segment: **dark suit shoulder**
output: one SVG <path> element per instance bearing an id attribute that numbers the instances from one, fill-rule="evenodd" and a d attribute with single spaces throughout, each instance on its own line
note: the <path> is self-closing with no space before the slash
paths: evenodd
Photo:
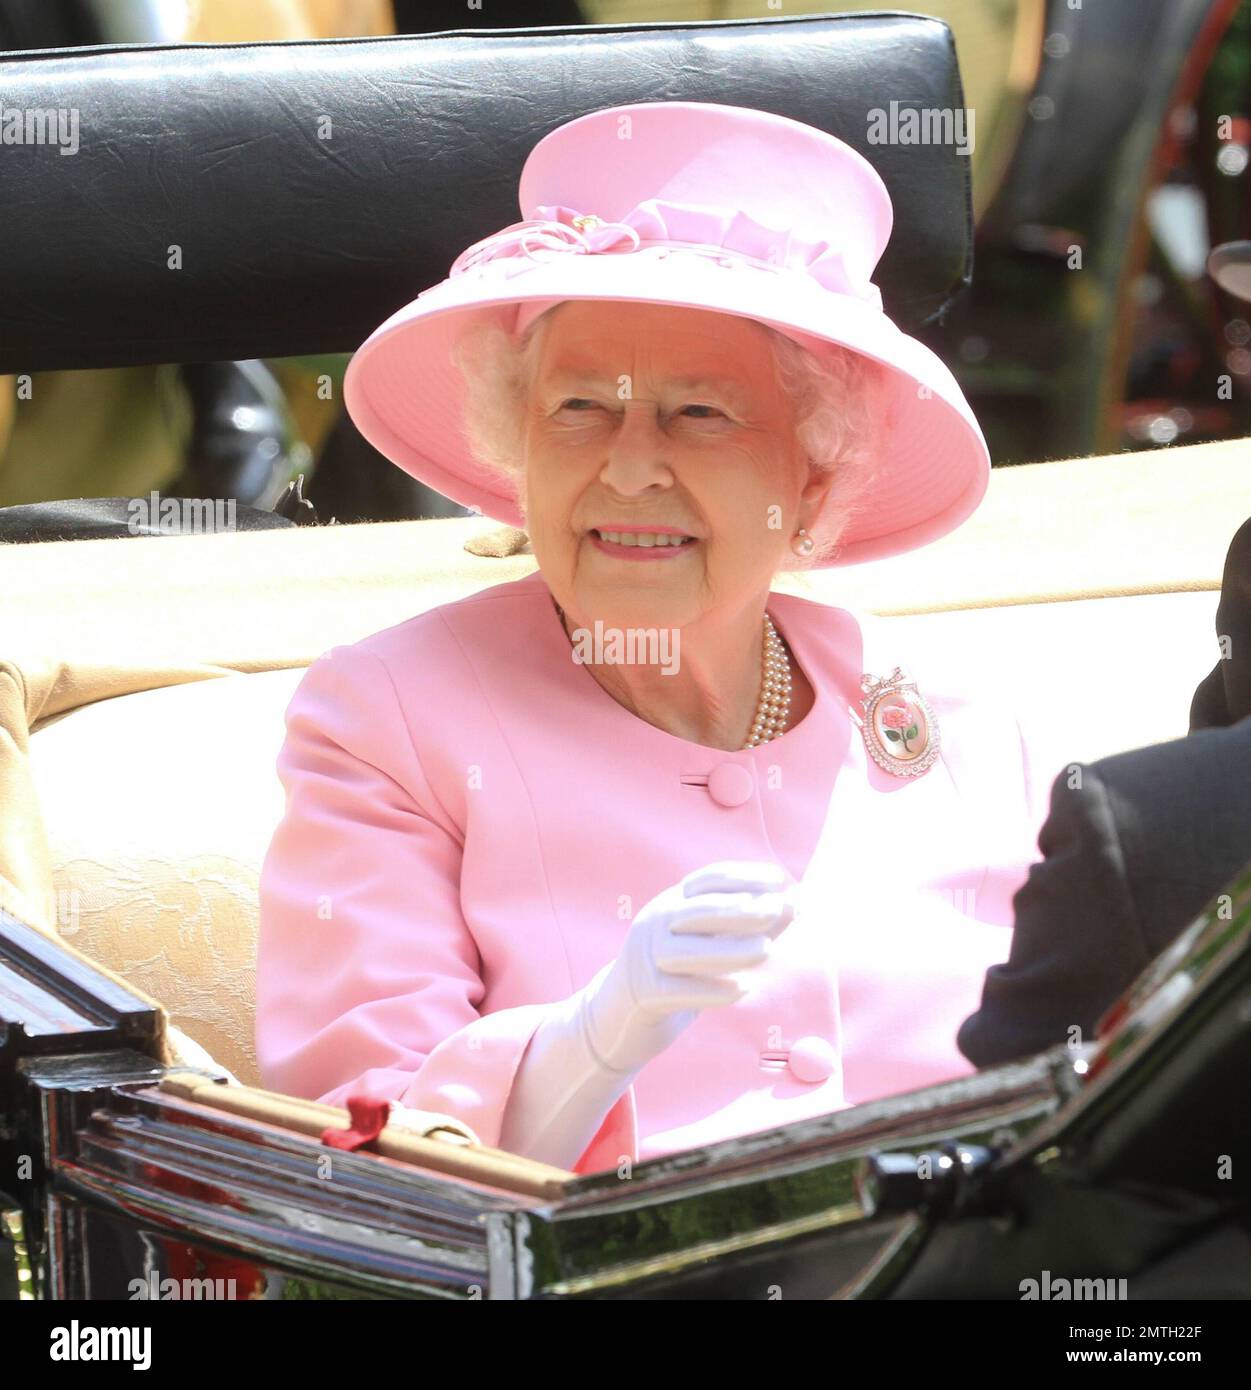
<path id="1" fill-rule="evenodd" d="M 1250 718 L 1230 727 L 1199 731 L 1183 738 L 1099 760 L 1089 768 L 1101 784 L 1124 856 L 1125 872 L 1150 949 L 1158 953 L 1251 859 L 1251 722 Z"/>

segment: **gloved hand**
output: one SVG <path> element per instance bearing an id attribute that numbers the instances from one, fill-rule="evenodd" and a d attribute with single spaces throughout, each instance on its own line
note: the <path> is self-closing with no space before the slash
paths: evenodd
<path id="1" fill-rule="evenodd" d="M 533 1036 L 515 1076 L 501 1126 L 500 1145 L 504 1149 L 567 1168 L 572 1167 L 642 1065 L 668 1047 L 705 1007 L 732 1005 L 745 991 L 729 974 L 757 966 L 767 958 L 769 945 L 795 916 L 797 885 L 783 867 L 765 861 L 715 862 L 689 874 L 651 900 L 636 916 L 621 952 L 582 989 L 554 1005 Z"/>
<path id="2" fill-rule="evenodd" d="M 764 861 L 726 861 L 707 864 L 660 893 L 638 912 L 619 956 L 587 985 L 582 993 L 588 1041 L 602 1066 L 616 1072 L 633 1072 L 670 1045 L 704 1008 L 733 1004 L 746 990 L 727 975 L 763 964 L 770 944 L 795 917 L 797 884 L 782 866 Z"/>

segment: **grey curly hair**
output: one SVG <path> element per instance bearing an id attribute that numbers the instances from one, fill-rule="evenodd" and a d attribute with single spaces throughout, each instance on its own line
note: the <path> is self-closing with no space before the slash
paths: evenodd
<path id="1" fill-rule="evenodd" d="M 787 569 L 804 569 L 834 555 L 840 539 L 872 481 L 876 459 L 875 447 L 886 369 L 872 359 L 831 343 L 819 358 L 792 339 L 762 323 L 769 334 L 778 382 L 794 403 L 796 436 L 814 471 L 835 474 L 829 502 L 811 533 L 816 548 L 806 560 L 788 553 Z M 492 321 L 463 334 L 453 353 L 453 361 L 465 382 L 465 433 L 475 459 L 512 492 L 525 516 L 525 484 L 523 453 L 524 405 L 541 350 L 541 328 L 559 305 L 554 305 L 536 318 L 519 338 Z"/>

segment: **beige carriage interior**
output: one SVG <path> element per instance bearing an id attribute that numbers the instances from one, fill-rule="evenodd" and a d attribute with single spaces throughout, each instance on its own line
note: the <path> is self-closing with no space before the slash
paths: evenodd
<path id="1" fill-rule="evenodd" d="M 83 541 L 11 546 L 0 553 L 0 893 L 9 910 L 53 932 L 167 1009 L 176 1059 L 203 1063 L 201 1048 L 242 1083 L 259 1086 L 252 1031 L 259 866 L 283 805 L 275 769 L 286 705 L 306 665 L 321 652 L 535 567 L 523 539 L 480 517 L 198 536 Z M 1029 721 L 1048 780 L 1066 764 L 1185 734 L 1191 694 L 1219 656 L 1214 620 L 1225 549 L 1251 508 L 1246 442 L 1232 442 L 996 469 L 985 504 L 959 532 L 909 557 L 779 579 L 777 587 L 827 603 L 882 614 L 914 669 L 923 671 L 927 651 L 996 684 Z"/>

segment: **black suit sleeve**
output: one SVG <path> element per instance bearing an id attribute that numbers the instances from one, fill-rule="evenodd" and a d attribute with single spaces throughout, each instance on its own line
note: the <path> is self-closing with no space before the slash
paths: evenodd
<path id="1" fill-rule="evenodd" d="M 1044 859 L 1035 865 L 1014 898 L 1015 926 L 1009 961 L 988 969 L 980 1009 L 963 1022 L 956 1038 L 961 1051 L 976 1066 L 983 1067 L 1031 1055 L 1070 1040 L 1070 1029 L 1079 1028 L 1081 1041 L 1091 1040 L 1097 1020 L 1152 959 L 1126 875 L 1125 855 L 1109 793 L 1095 768 L 1077 763 L 1053 782 L 1049 815 L 1038 840 Z"/>
<path id="2" fill-rule="evenodd" d="M 1250 518 L 1240 528 L 1233 538 L 1227 555 L 1216 617 L 1216 633 L 1224 648 L 1214 669 L 1196 688 L 1190 711 L 1190 729 L 1192 733 L 1201 729 L 1232 725 L 1251 715 L 1251 522 Z"/>

